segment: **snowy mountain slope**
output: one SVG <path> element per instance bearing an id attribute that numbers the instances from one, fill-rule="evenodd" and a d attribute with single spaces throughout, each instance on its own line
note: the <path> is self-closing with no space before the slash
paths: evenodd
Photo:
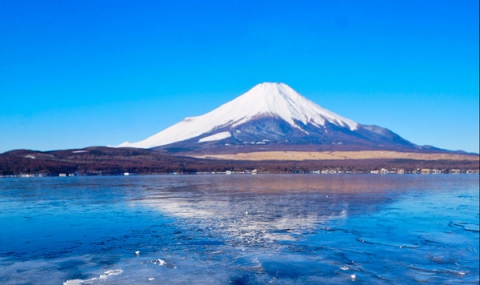
<path id="1" fill-rule="evenodd" d="M 166 145 L 194 138 L 213 131 L 228 128 L 234 128 L 255 119 L 268 117 L 280 119 L 286 122 L 292 127 L 298 129 L 307 135 L 310 133 L 300 126 L 309 124 L 319 127 L 324 126 L 328 123 L 344 128 L 347 128 L 352 131 L 357 129 L 359 124 L 351 120 L 338 115 L 328 110 L 323 108 L 299 94 L 287 85 L 280 83 L 263 83 L 254 87 L 246 93 L 210 112 L 204 115 L 196 117 L 187 117 L 182 121 L 142 141 L 134 143 L 126 142 L 118 147 L 127 147 L 150 148 Z"/>
<path id="2" fill-rule="evenodd" d="M 246 93 L 202 116 L 186 118 L 180 122 L 142 141 L 133 143 L 125 142 L 118 147 L 154 148 L 158 150 L 180 153 L 232 153 L 258 151 L 283 150 L 320 151 L 351 150 L 385 150 L 408 151 L 436 151 L 436 149 L 418 146 L 404 139 L 390 130 L 377 126 L 363 125 L 336 114 L 322 107 L 302 96 L 286 85 L 281 83 L 262 83 L 254 87 Z"/>

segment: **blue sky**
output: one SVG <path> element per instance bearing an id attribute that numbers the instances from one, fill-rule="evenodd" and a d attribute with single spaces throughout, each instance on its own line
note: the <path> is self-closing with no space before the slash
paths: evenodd
<path id="1" fill-rule="evenodd" d="M 117 145 L 125 141 L 138 141 L 156 133 L 188 116 L 201 115 L 242 94 L 258 83 L 269 81 L 285 83 L 314 102 L 338 114 L 364 124 L 376 124 L 390 129 L 417 144 L 479 153 L 479 9 L 477 0 L 449 1 L 134 1 L 70 1 L 0 0 L 0 152 L 22 148 L 42 150 L 78 148 L 96 145 Z"/>

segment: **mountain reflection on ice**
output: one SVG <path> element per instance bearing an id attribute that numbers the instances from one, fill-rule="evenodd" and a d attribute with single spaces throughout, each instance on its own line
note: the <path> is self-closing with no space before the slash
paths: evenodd
<path id="1" fill-rule="evenodd" d="M 5 284 L 207 284 L 342 284 L 349 282 L 364 284 L 452 283 L 479 284 L 478 176 L 454 175 L 245 175 L 222 176 L 218 175 L 172 176 L 43 178 L 30 180 L 4 179 L 0 182 L 0 217 L 2 225 L 0 235 L 0 283 Z"/>

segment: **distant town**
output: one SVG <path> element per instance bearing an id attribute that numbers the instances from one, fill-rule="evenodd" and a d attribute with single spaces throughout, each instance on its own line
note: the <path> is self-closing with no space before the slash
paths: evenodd
<path id="1" fill-rule="evenodd" d="M 120 176 L 151 175 L 234 175 L 249 174 L 253 175 L 262 174 L 320 174 L 324 175 L 333 174 L 376 174 L 380 175 L 393 174 L 416 174 L 425 175 L 430 174 L 434 175 L 439 174 L 478 174 L 480 173 L 479 169 L 440 169 L 420 168 L 413 170 L 406 170 L 402 168 L 395 168 L 389 169 L 383 168 L 364 171 L 360 170 L 345 170 L 339 168 L 335 169 L 310 170 L 294 170 L 290 172 L 279 173 L 277 172 L 272 173 L 266 170 L 260 171 L 256 169 L 250 170 L 237 171 L 231 170 L 215 172 L 216 171 L 209 172 L 205 171 L 201 172 L 182 172 L 160 173 L 144 173 L 138 174 L 133 172 L 113 173 L 105 173 L 101 171 L 86 173 L 60 173 L 56 174 L 46 173 L 24 173 L 13 175 L 0 175 L 0 178 L 22 178 L 45 177 L 57 177 L 92 176 L 99 176 L 103 175 L 107 176 L 111 176 L 115 175 Z"/>

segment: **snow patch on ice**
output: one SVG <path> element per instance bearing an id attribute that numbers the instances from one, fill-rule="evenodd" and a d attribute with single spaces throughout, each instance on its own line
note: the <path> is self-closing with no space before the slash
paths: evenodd
<path id="1" fill-rule="evenodd" d="M 80 285 L 91 284 L 91 282 L 99 279 L 104 280 L 104 279 L 108 279 L 109 277 L 119 275 L 123 273 L 123 270 L 121 269 L 118 269 L 114 270 L 110 270 L 103 272 L 105 273 L 101 275 L 97 278 L 85 279 L 86 280 L 80 279 L 74 279 L 63 282 L 63 285 Z"/>
<path id="2" fill-rule="evenodd" d="M 93 279 L 84 280 L 80 279 L 76 279 L 68 280 L 65 282 L 63 282 L 63 285 L 81 285 L 88 281 L 92 281 L 97 279 L 95 278 L 91 278 Z"/>

